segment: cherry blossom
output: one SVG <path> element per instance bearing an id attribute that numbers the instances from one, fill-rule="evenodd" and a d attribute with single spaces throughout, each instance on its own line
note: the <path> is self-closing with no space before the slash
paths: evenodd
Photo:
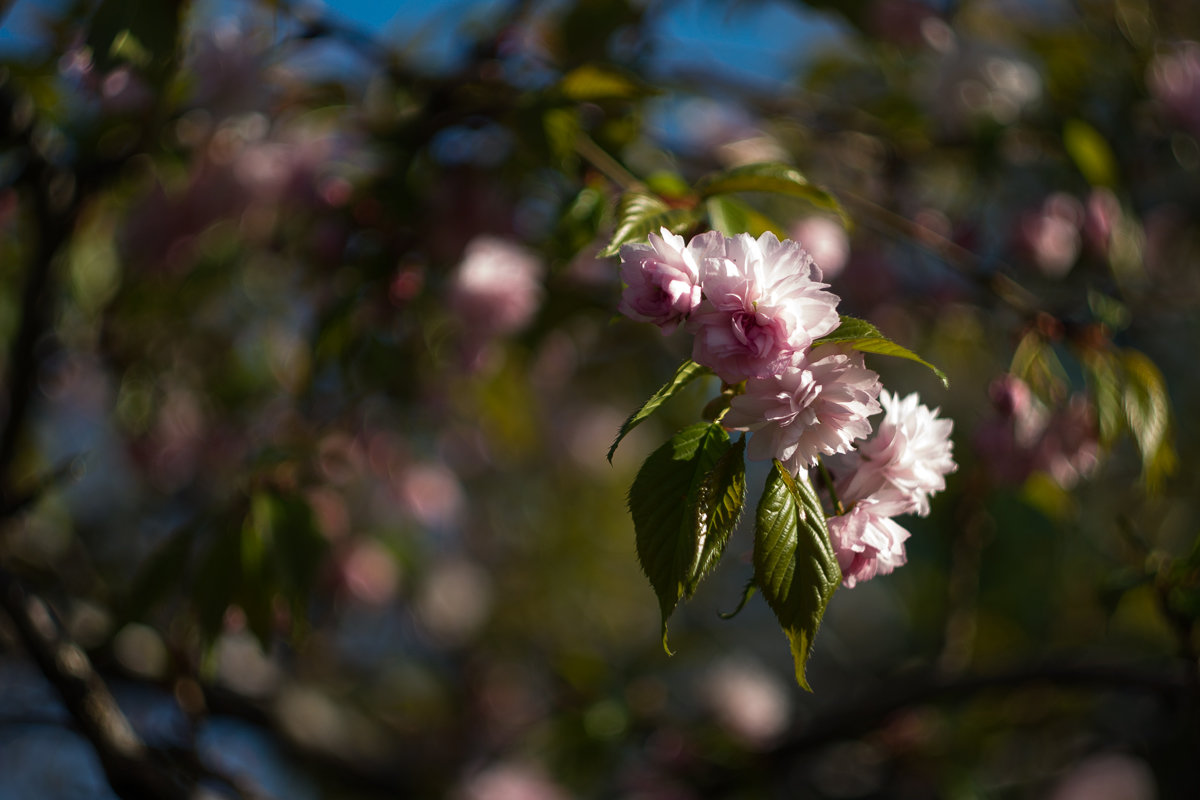
<path id="1" fill-rule="evenodd" d="M 845 514 L 830 518 L 827 523 L 831 543 L 835 551 L 842 573 L 844 586 L 851 589 L 860 581 L 868 580 L 880 574 L 887 574 L 906 563 L 904 543 L 910 536 L 908 531 L 891 519 L 891 515 L 901 511 L 901 505 L 895 502 L 879 502 L 873 499 L 865 499 L 858 502 Z"/>
<path id="2" fill-rule="evenodd" d="M 745 394 L 734 397 L 722 424 L 731 429 L 753 431 L 747 451 L 751 459 L 779 459 L 793 474 L 814 465 L 819 455 L 849 452 L 854 440 L 869 436 L 871 429 L 868 417 L 882 410 L 876 399 L 881 389 L 878 374 L 864 366 L 862 354 L 825 345 L 797 358 L 793 364 L 777 375 L 748 379 Z"/>
<path id="3" fill-rule="evenodd" d="M 870 498 L 882 502 L 897 502 L 903 511 L 924 516 L 929 513 L 929 494 L 945 489 L 945 475 L 958 468 L 952 458 L 951 420 L 939 418 L 937 409 L 932 410 L 920 403 L 919 396 L 914 393 L 903 398 L 883 390 L 878 398 L 886 414 L 874 436 L 858 446 L 856 453 L 840 465 L 852 469 L 839 488 L 840 499 L 847 504 Z"/>
<path id="4" fill-rule="evenodd" d="M 724 258 L 705 258 L 701 277 L 704 299 L 688 321 L 689 330 L 695 335 L 692 360 L 713 369 L 726 383 L 735 383 L 750 377 L 768 377 L 782 372 L 791 362 L 793 354 L 805 352 L 815 339 L 834 331 L 840 322 L 836 309 L 838 297 L 828 292 L 819 268 L 799 244 L 790 240 L 781 241 L 770 231 L 756 239 L 745 233 L 725 240 Z"/>
<path id="5" fill-rule="evenodd" d="M 695 237 L 686 246 L 683 238 L 663 228 L 660 235 L 649 234 L 649 244 L 626 244 L 621 249 L 621 276 L 626 286 L 617 310 L 634 320 L 653 323 L 659 326 L 665 336 L 672 333 L 700 303 L 702 294 L 700 283 L 700 262 L 709 255 L 719 256 L 724 250 L 721 234 L 712 232 Z"/>

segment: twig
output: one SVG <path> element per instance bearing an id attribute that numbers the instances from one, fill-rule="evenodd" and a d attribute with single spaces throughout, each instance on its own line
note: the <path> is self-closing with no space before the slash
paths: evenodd
<path id="1" fill-rule="evenodd" d="M 62 635 L 49 609 L 40 599 L 26 592 L 14 576 L 0 568 L 0 605 L 12 620 L 19 638 L 44 675 L 51 683 L 71 715 L 95 749 L 110 783 L 119 796 L 128 800 L 150 799 L 185 800 L 190 796 L 190 787 L 182 779 L 151 759 L 151 753 L 132 727 L 84 652 Z"/>

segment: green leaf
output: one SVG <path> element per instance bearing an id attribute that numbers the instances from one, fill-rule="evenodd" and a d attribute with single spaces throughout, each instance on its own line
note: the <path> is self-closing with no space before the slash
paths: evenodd
<path id="1" fill-rule="evenodd" d="M 1092 349 L 1084 352 L 1081 359 L 1087 371 L 1092 400 L 1097 412 L 1100 444 L 1106 448 L 1110 447 L 1123 430 L 1124 414 L 1120 376 L 1115 356 L 1108 350 Z"/>
<path id="2" fill-rule="evenodd" d="M 796 680 L 805 690 L 812 691 L 804 675 L 814 639 L 827 606 L 842 577 L 836 556 L 830 543 L 823 508 L 806 476 L 795 478 L 777 460 L 760 499 L 757 511 L 754 552 L 755 582 L 780 623 L 789 641 L 794 661 Z"/>
<path id="3" fill-rule="evenodd" d="M 1108 143 L 1096 129 L 1082 120 L 1070 119 L 1064 125 L 1063 142 L 1067 152 L 1088 182 L 1094 186 L 1113 187 L 1116 183 L 1117 173 L 1116 160 Z"/>
<path id="4" fill-rule="evenodd" d="M 186 574 L 195 539 L 195 528 L 184 527 L 167 537 L 145 560 L 136 575 L 122 611 L 122 616 L 129 620 L 143 619 L 149 611 L 173 589 L 177 589 L 182 578 Z"/>
<path id="5" fill-rule="evenodd" d="M 779 194 L 800 198 L 819 208 L 836 213 L 845 223 L 849 224 L 849 217 L 835 197 L 827 191 L 810 183 L 800 171 L 785 164 L 768 162 L 740 166 L 704 177 L 695 186 L 696 193 L 703 199 L 734 192 L 755 191 Z"/>
<path id="6" fill-rule="evenodd" d="M 765 215 L 743 202 L 732 197 L 724 196 L 715 196 L 707 199 L 705 203 L 711 227 L 727 236 L 732 236 L 744 232 L 756 237 L 767 231 L 771 231 L 781 238 L 786 238 L 786 233 L 781 226 Z"/>
<path id="7" fill-rule="evenodd" d="M 696 501 L 697 529 L 700 536 L 699 555 L 685 587 L 685 594 L 690 597 L 695 591 L 700 581 L 715 569 L 740 518 L 746 498 L 745 462 L 744 457 L 746 441 L 743 435 L 722 456 L 700 484 Z"/>
<path id="8" fill-rule="evenodd" d="M 608 246 L 600 253 L 600 257 L 611 257 L 619 254 L 621 245 L 636 242 L 644 242 L 650 233 L 657 233 L 664 227 L 674 233 L 681 233 L 692 227 L 699 219 L 699 213 L 696 209 L 671 207 L 657 196 L 636 192 L 623 195 L 617 209 L 617 228 Z"/>
<path id="9" fill-rule="evenodd" d="M 160 85 L 165 81 L 174 58 L 179 36 L 180 21 L 186 11 L 187 3 L 176 0 L 103 0 L 95 12 L 87 39 L 87 45 L 91 48 L 98 72 L 105 72 L 126 63 L 135 66 L 154 83 Z"/>
<path id="10" fill-rule="evenodd" d="M 1143 465 L 1143 481 L 1151 491 L 1158 490 L 1164 477 L 1173 472 L 1176 465 L 1176 457 L 1170 435 L 1170 417 L 1169 402 L 1164 379 L 1157 367 L 1147 356 L 1133 349 L 1125 349 L 1119 354 L 1124 373 L 1123 402 L 1126 419 L 1141 454 Z"/>
<path id="11" fill-rule="evenodd" d="M 949 380 L 943 371 L 906 348 L 889 339 L 870 323 L 863 320 L 842 315 L 840 326 L 832 333 L 815 341 L 813 347 L 825 344 L 840 344 L 864 352 L 903 358 L 917 362 L 927 367 L 935 373 L 945 387 L 949 389 Z"/>
<path id="12" fill-rule="evenodd" d="M 732 448 L 727 434 L 718 423 L 700 423 L 680 431 L 645 460 L 630 490 L 628 502 L 635 529 L 637 550 L 639 561 L 658 599 L 662 618 L 663 645 L 667 652 L 667 620 L 681 598 L 691 595 L 705 571 L 716 563 L 740 510 L 738 494 L 744 499 L 744 473 L 739 486 L 737 467 L 724 458 Z"/>
<path id="13" fill-rule="evenodd" d="M 588 102 L 612 99 L 633 99 L 650 95 L 654 93 L 650 88 L 636 79 L 613 69 L 592 64 L 587 64 L 576 68 L 567 73 L 558 84 L 558 88 L 567 99 L 577 102 Z"/>
<path id="14" fill-rule="evenodd" d="M 623 423 L 607 454 L 607 459 L 611 463 L 619 444 L 627 434 L 647 418 L 664 403 L 697 377 L 712 374 L 711 370 L 687 359 L 678 367 L 673 377 L 653 395 Z"/>

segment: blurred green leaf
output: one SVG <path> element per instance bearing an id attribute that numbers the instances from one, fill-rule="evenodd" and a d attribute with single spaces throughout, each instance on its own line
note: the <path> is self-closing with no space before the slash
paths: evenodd
<path id="1" fill-rule="evenodd" d="M 1082 120 L 1073 119 L 1066 122 L 1063 133 L 1063 142 L 1068 153 L 1085 178 L 1092 186 L 1115 187 L 1117 174 L 1116 160 L 1108 143 L 1096 129 Z"/>
<path id="2" fill-rule="evenodd" d="M 681 597 L 690 596 L 706 567 L 710 567 L 730 532 L 718 526 L 729 524 L 728 513 L 717 508 L 728 505 L 727 495 L 737 494 L 736 469 L 727 463 L 718 471 L 718 465 L 731 447 L 728 435 L 718 423 L 700 423 L 680 431 L 645 460 L 629 492 L 628 504 L 634 523 L 639 561 L 658 598 L 662 619 L 663 646 L 667 651 L 667 620 Z M 722 473 L 710 481 L 709 476 L 715 471 Z M 709 544 L 710 536 L 720 543 Z"/>
<path id="3" fill-rule="evenodd" d="M 1161 487 L 1161 481 L 1175 469 L 1176 457 L 1170 437 L 1170 407 L 1164 379 L 1154 362 L 1137 350 L 1125 349 L 1119 355 L 1124 374 L 1123 405 L 1127 422 L 1140 451 L 1143 464 L 1143 479 L 1148 489 L 1155 491 Z"/>
<path id="4" fill-rule="evenodd" d="M 831 334 L 814 341 L 813 346 L 828 344 L 840 344 L 864 352 L 897 357 L 914 361 L 924 365 L 934 372 L 947 389 L 950 381 L 943 371 L 914 353 L 884 336 L 874 325 L 863 320 L 843 315 L 840 326 Z"/>
<path id="5" fill-rule="evenodd" d="M 711 227 L 727 236 L 733 236 L 739 233 L 748 233 L 756 237 L 767 231 L 773 232 L 780 238 L 786 238 L 786 233 L 781 225 L 745 203 L 735 198 L 726 196 L 713 196 L 704 201 Z"/>
<path id="6" fill-rule="evenodd" d="M 186 526 L 168 536 L 144 561 L 134 577 L 123 611 L 123 617 L 128 620 L 144 619 L 149 610 L 168 595 L 171 589 L 178 587 L 187 570 L 195 539 L 195 529 Z"/>
<path id="7" fill-rule="evenodd" d="M 647 418 L 664 403 L 695 379 L 704 375 L 712 375 L 711 370 L 687 359 L 677 369 L 673 377 L 661 387 L 638 409 L 630 415 L 621 427 L 607 454 L 607 458 L 610 463 L 620 443 L 625 436 Z"/>
<path id="8" fill-rule="evenodd" d="M 1092 349 L 1084 352 L 1081 359 L 1086 369 L 1093 402 L 1097 412 L 1100 444 L 1106 448 L 1112 445 L 1123 429 L 1124 413 L 1121 385 L 1118 368 L 1114 354 L 1107 350 Z"/>
<path id="9" fill-rule="evenodd" d="M 635 78 L 609 67 L 592 64 L 587 64 L 576 68 L 564 75 L 557 87 L 567 99 L 577 102 L 589 102 L 610 99 L 631 99 L 647 96 L 655 93 L 651 88 Z"/>
<path id="10" fill-rule="evenodd" d="M 689 208 L 673 208 L 656 196 L 642 193 L 628 193 L 622 197 L 617 210 L 617 228 L 610 243 L 599 255 L 603 258 L 619 255 L 621 245 L 645 241 L 650 233 L 658 233 L 662 227 L 674 233 L 682 233 L 692 227 L 700 218 L 699 211 Z"/>
<path id="11" fill-rule="evenodd" d="M 826 608 L 842 577 L 835 554 L 830 543 L 823 509 L 806 476 L 795 478 L 776 460 L 757 508 L 754 553 L 755 582 L 778 619 L 789 641 L 794 661 L 797 683 L 806 690 L 812 691 L 804 674 L 813 643 Z"/>
<path id="12" fill-rule="evenodd" d="M 180 22 L 188 4 L 179 0 L 102 0 L 93 17 L 87 39 L 97 70 L 105 72 L 123 64 L 134 65 L 155 83 L 160 85 L 165 82 L 168 70 L 174 59 L 179 36 Z"/>
<path id="13" fill-rule="evenodd" d="M 703 199 L 729 193 L 751 191 L 775 193 L 800 198 L 819 208 L 834 212 L 845 222 L 849 222 L 849 217 L 834 196 L 825 190 L 810 183 L 802 173 L 793 167 L 778 163 L 761 163 L 740 166 L 704 177 L 695 186 L 696 193 Z"/>

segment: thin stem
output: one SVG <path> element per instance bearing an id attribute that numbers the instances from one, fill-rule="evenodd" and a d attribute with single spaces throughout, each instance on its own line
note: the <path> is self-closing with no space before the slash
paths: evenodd
<path id="1" fill-rule="evenodd" d="M 644 192 L 648 190 L 645 184 L 636 177 L 587 135 L 581 132 L 577 136 L 575 142 L 575 149 L 578 154 L 613 182 L 625 191 L 630 192 Z"/>
<path id="2" fill-rule="evenodd" d="M 833 479 L 823 460 L 818 455 L 817 465 L 823 481 L 830 495 L 836 515 L 840 516 L 846 513 L 846 509 L 843 506 L 837 494 Z"/>

